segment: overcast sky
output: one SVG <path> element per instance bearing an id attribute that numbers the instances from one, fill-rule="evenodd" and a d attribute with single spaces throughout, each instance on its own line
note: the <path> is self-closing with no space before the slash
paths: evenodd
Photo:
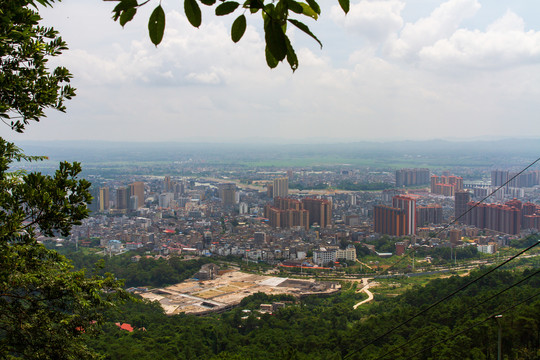
<path id="1" fill-rule="evenodd" d="M 13 140 L 211 141 L 341 141 L 450 138 L 540 137 L 540 1 L 475 0 L 351 1 L 351 11 L 346 17 L 334 0 L 321 0 L 323 13 L 318 21 L 303 20 L 322 41 L 323 50 L 308 36 L 294 30 L 289 34 L 299 58 L 300 68 L 293 74 L 286 63 L 271 71 L 266 65 L 260 15 L 248 16 L 248 31 L 237 45 L 230 40 L 230 24 L 238 14 L 218 18 L 210 12 L 203 13 L 203 24 L 198 30 L 190 26 L 183 13 L 183 0 L 162 0 L 167 16 L 167 27 L 162 44 L 156 49 L 147 36 L 148 15 L 159 2 L 151 0 L 124 29 L 110 18 L 115 3 L 96 0 L 65 0 L 52 8 L 41 11 L 45 24 L 54 26 L 69 44 L 69 50 L 51 63 L 66 65 L 73 74 L 78 96 L 67 103 L 67 114 L 52 112 L 38 124 L 31 124 L 24 135 L 15 135 L 4 128 L 1 135 Z"/>

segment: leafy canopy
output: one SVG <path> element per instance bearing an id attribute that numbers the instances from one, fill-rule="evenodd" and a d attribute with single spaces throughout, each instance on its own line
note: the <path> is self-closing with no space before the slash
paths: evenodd
<path id="1" fill-rule="evenodd" d="M 289 24 L 297 28 L 311 37 L 322 47 L 322 44 L 316 36 L 304 23 L 289 16 L 294 14 L 316 20 L 321 13 L 320 5 L 314 0 L 299 1 L 293 0 L 247 0 L 241 3 L 234 1 L 198 0 L 184 0 L 184 12 L 191 25 L 198 28 L 202 22 L 202 17 L 199 2 L 207 6 L 215 6 L 215 16 L 231 15 L 238 10 L 242 12 L 233 22 L 231 28 L 231 40 L 236 43 L 242 38 L 246 30 L 247 24 L 246 13 L 253 15 L 258 13 L 262 15 L 265 37 L 265 55 L 267 64 L 270 68 L 274 68 L 285 59 L 294 72 L 298 67 L 298 59 L 293 47 L 286 33 Z M 119 2 L 113 9 L 113 19 L 123 26 L 133 19 L 139 7 L 147 4 L 151 0 L 144 0 L 140 2 L 136 0 L 103 0 Z M 160 2 L 153 11 L 149 19 L 148 28 L 150 39 L 156 46 L 162 42 L 166 23 L 166 16 Z M 350 0 L 337 0 L 344 12 L 348 13 L 350 5 Z"/>
<path id="2" fill-rule="evenodd" d="M 111 275 L 87 277 L 84 271 L 72 271 L 72 266 L 66 258 L 38 243 L 36 239 L 39 234 L 47 236 L 68 235 L 72 226 L 77 224 L 89 214 L 85 204 L 92 199 L 88 191 L 90 183 L 77 177 L 81 169 L 80 164 L 61 163 L 59 168 L 52 177 L 38 173 L 10 172 L 9 167 L 14 161 L 23 160 L 33 161 L 41 158 L 25 156 L 15 145 L 0 138 L 0 264 L 0 357 L 52 359 L 91 358 L 95 355 L 84 346 L 83 336 L 95 332 L 102 321 L 102 312 L 113 304 L 116 299 L 126 298 L 120 284 Z"/>
<path id="3" fill-rule="evenodd" d="M 30 0 L 0 0 L 0 119 L 12 129 L 22 133 L 29 121 L 38 121 L 45 116 L 44 109 L 51 108 L 64 112 L 65 108 L 64 101 L 72 98 L 75 94 L 74 90 L 69 84 L 71 75 L 65 67 L 56 67 L 52 71 L 47 68 L 48 57 L 58 55 L 67 48 L 65 43 L 55 30 L 37 25 L 41 18 L 37 12 L 31 8 L 36 6 L 35 2 Z M 50 5 L 52 1 L 38 0 L 41 5 Z"/>
<path id="4" fill-rule="evenodd" d="M 35 172 L 13 171 L 9 168 L 17 161 L 37 161 L 45 158 L 25 155 L 15 144 L 0 139 L 0 359 L 24 358 L 29 359 L 80 359 L 93 358 L 97 355 L 86 347 L 84 337 L 96 332 L 102 322 L 102 312 L 127 295 L 122 289 L 122 283 L 110 276 L 89 276 L 83 271 L 75 271 L 68 260 L 54 251 L 47 249 L 37 241 L 39 236 L 68 236 L 73 225 L 79 224 L 89 214 L 85 204 L 90 201 L 89 182 L 78 178 L 81 168 L 79 163 L 62 162 L 54 175 L 50 176 Z M 36 3 L 49 7 L 53 0 L 0 0 L 0 119 L 14 131 L 23 132 L 30 121 L 39 121 L 48 107 L 65 112 L 64 100 L 76 95 L 69 83 L 71 76 L 66 68 L 60 67 L 50 70 L 47 66 L 48 58 L 59 55 L 67 47 L 54 29 L 39 26 L 40 17 L 36 10 Z"/>

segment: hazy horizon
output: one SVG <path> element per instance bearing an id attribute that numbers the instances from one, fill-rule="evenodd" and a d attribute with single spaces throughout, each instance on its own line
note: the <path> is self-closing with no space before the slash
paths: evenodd
<path id="1" fill-rule="evenodd" d="M 369 140 L 382 141 L 438 139 L 486 139 L 540 137 L 540 101 L 540 38 L 539 3 L 522 0 L 507 2 L 480 0 L 419 0 L 352 1 L 350 13 L 346 17 L 335 1 L 321 3 L 322 14 L 317 22 L 302 19 L 322 41 L 322 49 L 308 36 L 292 29 L 290 36 L 299 58 L 299 69 L 293 74 L 286 63 L 273 70 L 268 69 L 264 59 L 264 39 L 259 16 L 248 16 L 248 27 L 244 38 L 236 45 L 230 39 L 230 25 L 236 15 L 216 17 L 208 6 L 203 7 L 203 26 L 195 30 L 186 20 L 180 1 L 162 0 L 167 17 L 167 26 L 163 42 L 156 49 L 146 34 L 148 17 L 156 3 L 151 2 L 138 10 L 135 20 L 123 29 L 111 19 L 112 2 L 65 1 L 40 11 L 47 26 L 55 26 L 70 48 L 48 64 L 67 66 L 73 73 L 77 96 L 67 103 L 67 113 L 47 112 L 48 117 L 37 123 L 31 123 L 24 134 L 16 134 L 5 128 L 2 136 L 10 140 L 66 140 L 231 142 L 249 140 L 255 142 L 349 142 Z"/>

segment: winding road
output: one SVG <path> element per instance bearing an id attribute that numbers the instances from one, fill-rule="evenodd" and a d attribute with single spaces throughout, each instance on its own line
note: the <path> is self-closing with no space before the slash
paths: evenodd
<path id="1" fill-rule="evenodd" d="M 370 287 L 369 280 L 371 279 L 366 278 L 362 279 L 363 283 L 363 286 L 358 292 L 364 291 L 368 296 L 368 298 L 354 305 L 353 308 L 354 309 L 358 308 L 361 305 L 368 302 L 373 300 L 374 297 L 372 292 L 370 291 L 369 290 L 369 285 Z"/>

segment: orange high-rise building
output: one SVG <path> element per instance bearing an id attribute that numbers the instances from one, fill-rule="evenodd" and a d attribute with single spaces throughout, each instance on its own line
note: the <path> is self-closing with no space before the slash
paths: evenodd
<path id="1" fill-rule="evenodd" d="M 130 196 L 137 196 L 137 208 L 140 208 L 144 206 L 144 183 L 142 182 L 135 182 L 129 185 L 130 192 Z"/>
<path id="2" fill-rule="evenodd" d="M 309 211 L 309 225 L 314 225 L 312 224 L 318 223 L 321 228 L 327 227 L 331 225 L 332 213 L 332 204 L 330 201 L 323 199 L 305 198 L 307 199 L 302 199 L 303 208 Z"/>

